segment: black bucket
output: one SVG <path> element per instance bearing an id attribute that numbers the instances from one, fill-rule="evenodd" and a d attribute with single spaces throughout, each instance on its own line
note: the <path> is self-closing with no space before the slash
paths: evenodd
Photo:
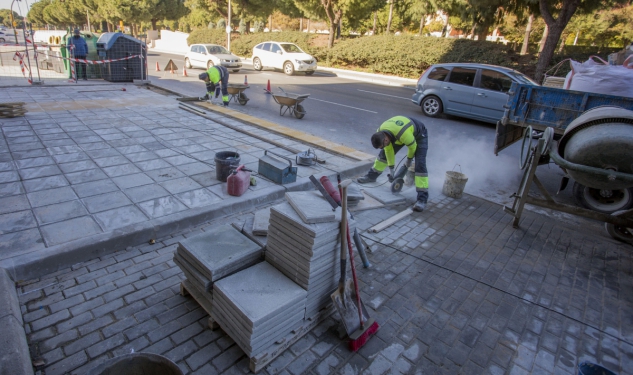
<path id="1" fill-rule="evenodd" d="M 238 167 L 240 163 L 240 156 L 237 152 L 225 151 L 215 153 L 215 159 L 216 179 L 222 182 L 227 182 L 227 179 L 230 174 L 231 169 L 234 169 Z"/>
<path id="2" fill-rule="evenodd" d="M 134 353 L 113 358 L 107 361 L 87 372 L 86 375 L 143 375 L 147 374 L 160 375 L 183 375 L 182 371 L 175 363 L 164 357 L 159 355 L 148 353 Z"/>
<path id="3" fill-rule="evenodd" d="M 616 375 L 615 373 L 599 365 L 589 362 L 581 362 L 578 367 L 578 375 Z"/>

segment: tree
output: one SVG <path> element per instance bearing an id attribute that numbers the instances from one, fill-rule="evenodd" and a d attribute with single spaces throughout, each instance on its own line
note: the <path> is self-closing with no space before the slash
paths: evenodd
<path id="1" fill-rule="evenodd" d="M 44 18 L 43 10 L 50 4 L 51 0 L 41 0 L 32 4 L 27 14 L 27 18 L 33 25 L 41 27 L 45 26 L 47 24 Z"/>
<path id="2" fill-rule="evenodd" d="M 535 79 L 538 83 L 542 80 L 545 70 L 550 63 L 562 34 L 565 28 L 578 9 L 581 13 L 589 13 L 599 9 L 605 9 L 615 3 L 623 3 L 628 0 L 614 0 L 610 1 L 592 0 L 559 0 L 555 1 L 549 0 L 539 0 L 539 8 L 541 15 L 548 27 L 548 34 L 537 62 L 535 75 Z"/>
<path id="3" fill-rule="evenodd" d="M 12 23 L 11 22 L 11 10 L 9 9 L 0 9 L 0 24 L 1 24 L 8 27 L 13 27 Z M 16 28 L 20 28 L 22 27 L 23 17 L 18 14 L 17 12 L 13 11 L 13 18 L 16 23 Z"/>
<path id="4" fill-rule="evenodd" d="M 176 20 L 188 14 L 189 10 L 181 0 L 144 0 L 147 2 L 149 18 L 152 26 L 152 30 L 156 30 L 156 25 L 157 21 L 166 19 L 167 20 Z"/>

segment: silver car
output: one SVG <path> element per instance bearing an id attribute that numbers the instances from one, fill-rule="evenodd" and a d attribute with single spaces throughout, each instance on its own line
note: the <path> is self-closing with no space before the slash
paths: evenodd
<path id="1" fill-rule="evenodd" d="M 412 102 L 420 106 L 424 114 L 430 117 L 436 117 L 443 113 L 493 123 L 501 119 L 508 99 L 508 92 L 513 82 L 537 85 L 538 84 L 520 72 L 504 67 L 484 64 L 464 63 L 447 63 L 433 65 L 426 70 L 418 80 L 416 90 L 412 97 Z"/>
<path id="2" fill-rule="evenodd" d="M 190 50 L 185 55 L 185 66 L 187 69 L 192 68 L 200 68 L 207 69 L 215 65 L 220 65 L 234 72 L 238 72 L 242 66 L 240 58 L 232 53 L 222 46 L 211 44 L 195 44 L 190 46 Z"/>

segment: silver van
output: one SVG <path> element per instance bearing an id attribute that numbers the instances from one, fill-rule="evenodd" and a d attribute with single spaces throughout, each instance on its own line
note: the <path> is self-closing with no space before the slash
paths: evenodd
<path id="1" fill-rule="evenodd" d="M 508 99 L 508 92 L 513 82 L 537 85 L 537 83 L 520 72 L 500 66 L 470 63 L 446 63 L 433 65 L 426 70 L 418 80 L 416 90 L 412 97 L 412 102 L 421 107 L 424 114 L 430 117 L 436 117 L 443 113 L 493 123 L 501 119 Z"/>

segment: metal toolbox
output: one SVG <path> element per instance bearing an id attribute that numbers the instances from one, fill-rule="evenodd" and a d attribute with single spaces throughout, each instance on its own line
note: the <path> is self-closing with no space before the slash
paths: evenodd
<path id="1" fill-rule="evenodd" d="M 291 159 L 266 150 L 263 157 L 259 159 L 258 173 L 268 179 L 278 184 L 292 183 L 296 181 L 297 173 L 297 167 L 293 167 Z M 271 156 L 267 154 L 273 154 L 275 157 Z"/>

